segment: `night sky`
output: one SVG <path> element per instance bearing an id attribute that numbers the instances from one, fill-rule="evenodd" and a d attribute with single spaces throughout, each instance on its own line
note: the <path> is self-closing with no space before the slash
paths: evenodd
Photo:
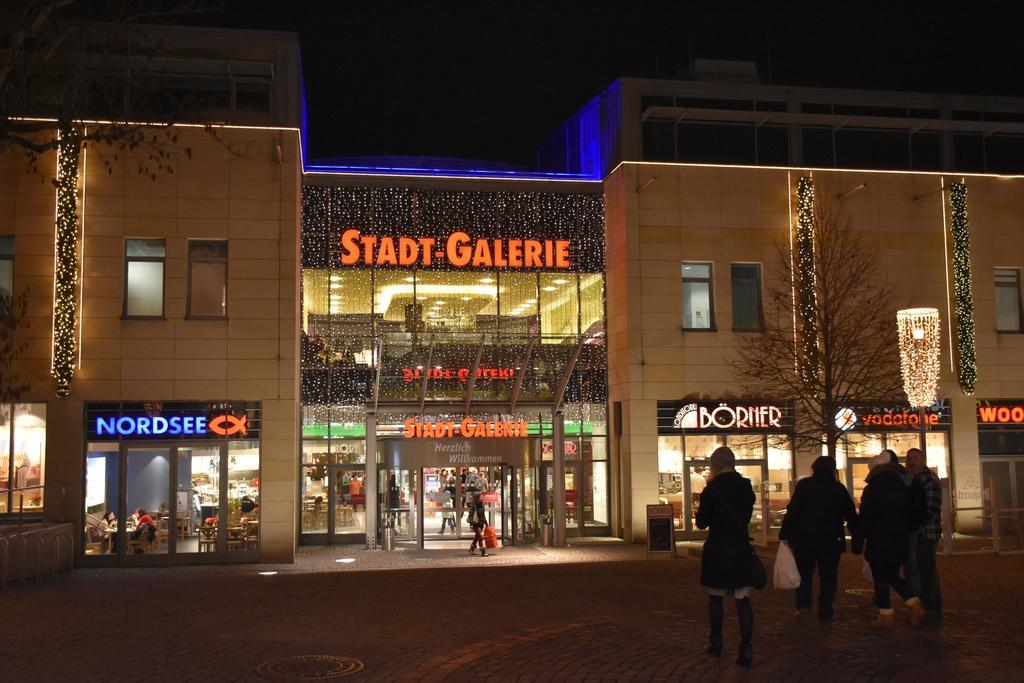
<path id="1" fill-rule="evenodd" d="M 545 2 L 353 2 L 343 1 L 248 2 L 228 0 L 220 11 L 184 23 L 295 31 L 300 36 L 310 120 L 309 143 L 313 157 L 395 154 L 461 157 L 533 165 L 538 141 L 618 76 L 672 78 L 694 57 L 756 60 L 763 80 L 774 84 L 932 91 L 1024 96 L 1021 24 L 1013 2 L 958 2 L 954 13 L 944 3 L 904 2 L 766 2 L 748 5 L 735 3 Z"/>

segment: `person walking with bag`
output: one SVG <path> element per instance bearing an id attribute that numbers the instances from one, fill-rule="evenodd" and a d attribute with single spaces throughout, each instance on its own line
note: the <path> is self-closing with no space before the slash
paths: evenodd
<path id="1" fill-rule="evenodd" d="M 816 567 L 819 578 L 818 620 L 827 623 L 833 619 L 833 605 L 837 589 L 840 556 L 846 549 L 844 522 L 853 539 L 854 552 L 859 553 L 861 542 L 857 515 L 853 501 L 847 489 L 836 477 L 836 462 L 832 457 L 821 456 L 812 463 L 812 476 L 798 481 L 778 535 L 780 542 L 787 543 L 792 551 L 800 577 L 800 584 L 796 591 L 797 616 L 802 616 L 812 606 L 813 578 Z"/>
<path id="2" fill-rule="evenodd" d="M 763 588 L 765 584 L 764 573 L 750 543 L 748 528 L 752 515 L 755 497 L 750 481 L 735 472 L 735 454 L 727 447 L 719 447 L 710 456 L 710 480 L 700 495 L 696 523 L 699 529 L 710 529 L 704 544 L 701 563 L 701 584 L 709 589 L 709 612 L 710 634 L 707 653 L 716 657 L 720 656 L 723 648 L 722 627 L 724 613 L 723 600 L 726 595 L 731 595 L 735 602 L 740 628 L 741 640 L 737 664 L 749 668 L 752 663 L 753 612 L 750 597 L 753 587 Z"/>
<path id="3" fill-rule="evenodd" d="M 866 543 L 865 557 L 870 566 L 875 592 L 875 603 L 879 610 L 879 617 L 870 624 L 878 628 L 890 628 L 893 624 L 893 610 L 891 606 L 890 587 L 903 598 L 910 614 L 910 623 L 915 626 L 919 624 L 924 614 L 920 599 L 900 575 L 900 569 L 907 557 L 910 509 L 910 494 L 899 469 L 891 463 L 892 451 L 885 448 L 879 455 L 869 461 L 869 471 L 861 498 L 860 519 L 861 530 Z"/>
<path id="4" fill-rule="evenodd" d="M 486 511 L 482 499 L 481 493 L 478 491 L 473 493 L 470 502 L 467 516 L 467 520 L 474 531 L 474 537 L 469 550 L 470 554 L 473 554 L 478 546 L 482 557 L 487 556 L 486 547 L 484 536 L 484 530 L 487 526 Z"/>

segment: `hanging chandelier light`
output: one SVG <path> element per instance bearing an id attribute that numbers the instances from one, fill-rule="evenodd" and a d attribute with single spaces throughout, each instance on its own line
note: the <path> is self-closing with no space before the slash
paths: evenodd
<path id="1" fill-rule="evenodd" d="M 929 406 L 936 400 L 940 370 L 940 323 L 938 310 L 934 308 L 914 308 L 897 311 L 897 316 L 903 384 L 910 405 L 919 408 Z"/>

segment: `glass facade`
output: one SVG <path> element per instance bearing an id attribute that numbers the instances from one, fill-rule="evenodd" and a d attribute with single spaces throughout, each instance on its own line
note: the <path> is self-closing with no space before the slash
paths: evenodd
<path id="1" fill-rule="evenodd" d="M 377 442 L 403 438 L 404 420 L 423 415 L 421 406 L 429 404 L 435 413 L 427 419 L 458 422 L 468 414 L 479 420 L 525 422 L 537 464 L 501 463 L 488 469 L 503 533 L 534 531 L 547 494 L 539 466 L 543 445 L 551 434 L 551 406 L 557 399 L 566 419 L 567 460 L 588 456 L 573 484 L 586 482 L 586 491 L 567 490 L 567 507 L 577 526 L 608 525 L 608 479 L 605 407 L 607 397 L 603 209 L 600 195 L 527 192 L 462 192 L 391 188 L 325 187 L 306 185 L 303 189 L 301 351 L 302 431 L 300 526 L 303 535 L 331 536 L 362 531 L 358 507 L 346 499 L 354 465 L 364 466 L 379 459 L 365 450 L 367 404 L 389 404 L 390 412 L 377 413 Z M 400 538 L 438 535 L 442 521 L 462 503 L 444 506 L 436 483 L 460 469 L 455 462 L 425 462 L 408 466 L 381 468 L 378 477 L 383 523 L 393 522 Z M 394 442 L 399 454 L 417 438 Z M 484 463 L 465 463 L 479 470 Z"/>
<path id="2" fill-rule="evenodd" d="M 84 472 L 83 545 L 86 556 L 108 556 L 123 564 L 168 563 L 175 556 L 189 556 L 192 561 L 252 560 L 259 556 L 261 480 L 260 405 L 252 402 L 168 403 L 88 403 L 86 407 L 87 441 Z"/>

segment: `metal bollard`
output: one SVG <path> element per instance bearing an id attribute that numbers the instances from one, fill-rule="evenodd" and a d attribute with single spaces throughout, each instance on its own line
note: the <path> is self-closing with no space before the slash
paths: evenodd
<path id="1" fill-rule="evenodd" d="M 395 548 L 396 533 L 393 525 L 389 524 L 382 530 L 382 549 L 386 551 L 393 551 Z"/>
<path id="2" fill-rule="evenodd" d="M 0 589 L 7 590 L 7 581 L 9 557 L 8 546 L 8 537 L 5 535 L 0 535 L 0 541 L 2 541 L 2 554 L 0 554 Z"/>

